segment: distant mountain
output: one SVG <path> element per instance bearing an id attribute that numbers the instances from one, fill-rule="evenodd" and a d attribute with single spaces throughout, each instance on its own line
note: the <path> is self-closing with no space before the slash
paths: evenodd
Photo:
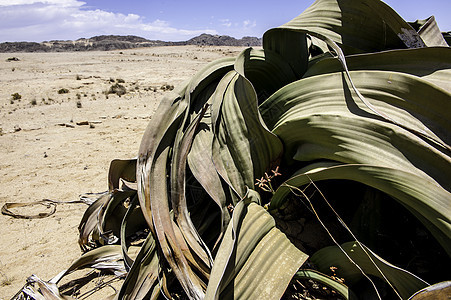
<path id="1" fill-rule="evenodd" d="M 223 46 L 261 46 L 262 42 L 261 38 L 251 37 L 244 37 L 240 39 L 236 39 L 232 37 L 225 35 L 218 35 L 202 34 L 187 41 L 186 42 L 187 45 L 200 45 Z"/>
<path id="2" fill-rule="evenodd" d="M 130 35 L 126 36 L 112 35 L 104 35 L 87 38 L 81 38 L 74 41 L 70 40 L 59 40 L 45 41 L 40 43 L 34 42 L 8 42 L 0 43 L 0 52 L 58 52 L 81 51 L 101 51 L 127 49 L 142 47 L 167 46 L 186 45 L 213 46 L 261 46 L 262 42 L 261 38 L 251 37 L 244 37 L 240 39 L 236 39 L 232 37 L 224 35 L 218 35 L 202 34 L 189 40 L 180 42 L 171 42 L 156 40 L 148 40 L 144 38 Z"/>

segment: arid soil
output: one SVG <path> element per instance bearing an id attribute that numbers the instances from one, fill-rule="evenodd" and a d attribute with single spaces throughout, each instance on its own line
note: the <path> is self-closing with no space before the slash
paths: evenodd
<path id="1" fill-rule="evenodd" d="M 174 46 L 100 52 L 37 53 L 0 53 L 0 205 L 9 202 L 30 202 L 46 198 L 61 201 L 77 200 L 80 194 L 88 192 L 99 192 L 107 190 L 107 171 L 111 160 L 117 158 L 131 158 L 136 156 L 143 132 L 165 93 L 165 88 L 178 85 L 190 77 L 206 63 L 225 56 L 235 56 L 244 48 L 232 47 Z M 27 277 L 34 273 L 46 281 L 70 265 L 81 253 L 77 242 L 78 234 L 77 226 L 87 206 L 83 204 L 59 204 L 55 215 L 41 219 L 16 219 L 0 214 L 0 299 L 9 299 L 23 286 Z M 113 84 L 120 84 L 126 88 L 126 93 L 121 96 L 106 93 Z M 45 211 L 45 207 L 32 207 L 20 212 L 34 214 Z"/>

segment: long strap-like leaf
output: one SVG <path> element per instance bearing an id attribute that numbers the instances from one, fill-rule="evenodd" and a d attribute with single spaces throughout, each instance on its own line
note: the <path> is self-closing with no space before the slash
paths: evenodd
<path id="1" fill-rule="evenodd" d="M 396 289 L 405 300 L 414 293 L 428 285 L 426 282 L 409 272 L 393 265 L 381 258 L 364 245 L 365 251 L 356 243 L 351 242 L 340 245 L 348 255 L 368 274 L 376 277 L 383 278 L 381 271 L 384 276 Z M 317 265 L 320 270 L 325 271 L 332 265 L 338 268 L 340 276 L 348 278 L 351 284 L 355 283 L 360 276 L 360 272 L 349 260 L 337 246 L 332 246 L 321 249 L 311 256 L 311 260 Z"/>
<path id="2" fill-rule="evenodd" d="M 186 172 L 186 164 L 187 156 L 191 146 L 194 135 L 203 116 L 208 108 L 208 105 L 206 105 L 196 119 L 187 128 L 178 146 L 174 150 L 171 172 L 172 174 L 172 182 L 171 197 L 175 220 L 188 244 L 195 253 L 203 262 L 206 267 L 206 271 L 209 271 L 213 262 L 213 259 L 210 252 L 194 226 L 189 213 L 185 196 Z"/>
<path id="3" fill-rule="evenodd" d="M 287 285 L 298 268 L 304 263 L 308 256 L 295 247 L 280 230 L 276 229 L 274 220 L 259 203 L 259 195 L 254 190 L 248 190 L 246 197 L 236 205 L 233 216 L 217 254 L 206 294 L 206 299 L 279 299 L 283 294 Z"/>
<path id="4" fill-rule="evenodd" d="M 313 164 L 309 169 L 304 170 L 301 174 L 294 176 L 281 185 L 274 195 L 271 202 L 270 210 L 276 209 L 283 203 L 285 198 L 290 192 L 290 186 L 300 187 L 313 181 L 318 181 L 332 179 L 350 180 L 359 182 L 382 191 L 391 196 L 401 203 L 419 219 L 431 232 L 437 240 L 450 255 L 451 251 L 451 225 L 449 201 L 451 196 L 450 193 L 437 184 L 420 175 L 393 168 L 369 165 L 351 164 L 343 164 L 324 168 L 324 166 L 315 167 Z"/>
<path id="5" fill-rule="evenodd" d="M 234 71 L 227 74 L 220 83 L 215 94 L 216 100 L 212 107 L 212 120 L 214 133 L 213 148 L 213 161 L 219 173 L 241 198 L 245 195 L 247 187 L 253 187 L 255 179 L 261 177 L 280 157 L 283 147 L 279 139 L 267 129 L 262 120 L 258 111 L 255 91 L 247 79 Z"/>

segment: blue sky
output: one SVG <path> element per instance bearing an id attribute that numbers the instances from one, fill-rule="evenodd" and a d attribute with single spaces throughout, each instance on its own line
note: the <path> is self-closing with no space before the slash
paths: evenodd
<path id="1" fill-rule="evenodd" d="M 0 42 L 11 41 L 40 41 L 56 39 L 72 39 L 85 38 L 105 34 L 136 35 L 151 39 L 174 41 L 186 40 L 202 33 L 223 34 L 240 38 L 244 36 L 261 36 L 268 29 L 279 26 L 297 16 L 311 4 L 314 0 L 283 0 L 275 1 L 231 0 L 224 1 L 188 0 L 82 0 L 0 0 Z M 434 15 L 442 31 L 451 31 L 451 0 L 385 0 L 391 6 L 408 22 Z"/>

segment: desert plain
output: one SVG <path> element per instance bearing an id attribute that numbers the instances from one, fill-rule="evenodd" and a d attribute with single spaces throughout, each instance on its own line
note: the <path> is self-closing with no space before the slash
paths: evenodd
<path id="1" fill-rule="evenodd" d="M 22 203 L 48 199 L 59 201 L 77 201 L 80 194 L 107 191 L 107 172 L 111 160 L 132 158 L 136 156 L 143 133 L 159 104 L 168 90 L 188 79 L 209 62 L 227 56 L 235 56 L 244 48 L 219 46 L 172 46 L 96 52 L 24 53 L 0 53 L 0 207 L 9 201 Z M 49 217 L 40 219 L 18 219 L 0 214 L 0 299 L 9 299 L 21 289 L 30 275 L 35 274 L 43 280 L 48 280 L 66 268 L 82 254 L 78 244 L 78 225 L 87 206 L 83 204 L 59 204 L 55 213 Z M 121 84 L 127 91 L 122 96 L 108 92 L 114 84 Z M 21 211 L 22 213 L 33 214 L 46 211 L 44 207 L 35 206 Z"/>

